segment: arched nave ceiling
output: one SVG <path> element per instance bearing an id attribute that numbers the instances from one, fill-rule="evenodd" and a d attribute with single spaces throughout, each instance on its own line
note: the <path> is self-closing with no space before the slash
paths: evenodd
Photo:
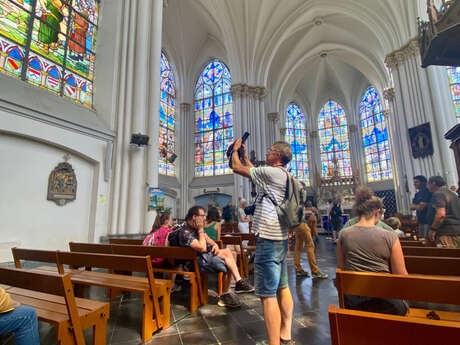
<path id="1" fill-rule="evenodd" d="M 323 92 L 332 91 L 352 107 L 355 101 L 352 91 L 356 90 L 354 82 L 362 82 L 363 78 L 376 85 L 379 91 L 388 84 L 388 73 L 384 65 L 384 59 L 387 54 L 405 44 L 416 35 L 416 19 L 421 7 L 419 0 L 168 0 L 168 6 L 165 10 L 164 40 L 176 59 L 177 68 L 189 82 L 194 79 L 196 72 L 208 57 L 221 55 L 228 63 L 232 73 L 233 81 L 265 86 L 271 90 L 269 97 L 271 110 L 280 110 L 281 102 L 290 97 L 297 91 L 315 110 Z M 328 53 L 326 59 L 319 56 L 324 52 Z"/>

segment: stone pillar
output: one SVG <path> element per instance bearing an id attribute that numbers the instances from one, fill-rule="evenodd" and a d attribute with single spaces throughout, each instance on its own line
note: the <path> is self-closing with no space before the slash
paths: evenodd
<path id="1" fill-rule="evenodd" d="M 412 181 L 414 176 L 419 175 L 431 176 L 440 175 L 450 177 L 455 175 L 452 165 L 453 158 L 448 148 L 448 144 L 443 138 L 442 127 L 438 118 L 446 115 L 438 112 L 442 108 L 440 96 L 435 93 L 437 79 L 435 73 L 421 68 L 420 56 L 417 39 L 412 39 L 407 45 L 387 56 L 385 62 L 393 77 L 394 83 L 394 98 L 389 97 L 392 91 L 388 91 L 386 96 L 389 101 L 391 110 L 390 123 L 392 152 L 395 158 L 395 185 L 400 187 L 396 190 L 399 212 L 410 213 L 409 206 L 415 191 Z M 423 158 L 413 159 L 408 129 L 428 122 L 430 123 L 434 154 Z"/>
<path id="2" fill-rule="evenodd" d="M 188 209 L 191 205 L 189 185 L 193 179 L 194 175 L 195 150 L 194 139 L 195 128 L 194 115 L 191 109 L 191 105 L 188 103 L 181 103 L 180 106 L 180 114 L 179 112 L 181 127 L 181 136 L 176 139 L 179 145 L 179 168 L 180 166 L 179 178 L 181 186 L 180 193 L 180 211 L 179 218 L 184 218 Z"/>
<path id="3" fill-rule="evenodd" d="M 361 132 L 357 124 L 351 121 L 350 121 L 348 125 L 348 132 L 350 152 L 351 158 L 352 172 L 353 176 L 359 175 L 359 180 L 363 183 L 367 183 L 367 180 L 365 168 L 365 161 L 362 140 Z M 360 119 L 360 113 L 354 115 L 350 118 L 356 119 Z"/>
<path id="4" fill-rule="evenodd" d="M 117 140 L 114 154 L 115 162 L 111 209 L 110 233 L 137 233 L 146 231 L 151 227 L 151 221 L 147 216 L 146 187 L 157 185 L 157 157 L 159 94 L 159 79 L 161 48 L 162 1 L 125 0 L 122 5 L 124 15 L 120 30 L 122 39 L 120 43 L 120 70 L 118 90 L 117 117 Z M 129 143 L 132 133 L 148 134 L 150 138 L 150 148 L 132 148 Z"/>
<path id="5" fill-rule="evenodd" d="M 234 84 L 231 89 L 233 104 L 233 129 L 234 139 L 241 137 L 246 130 L 251 134 L 245 144 L 249 153 L 253 149 L 256 153 L 257 160 L 264 159 L 265 149 L 267 144 L 265 136 L 265 123 L 262 111 L 264 111 L 264 98 L 266 94 L 266 87 L 250 86 L 246 84 Z M 236 198 L 240 196 L 250 201 L 250 183 L 249 179 L 235 175 L 234 184 L 234 195 Z"/>
<path id="6" fill-rule="evenodd" d="M 159 111 L 160 107 L 161 59 L 162 37 L 162 29 L 163 7 L 167 4 L 160 0 L 155 0 L 151 2 L 147 1 L 150 5 L 151 9 L 151 22 L 149 23 L 150 31 L 150 51 L 149 55 L 150 59 L 149 63 L 150 67 L 148 76 L 150 87 L 149 99 L 147 113 L 148 134 L 150 138 L 150 144 L 147 148 L 147 163 L 146 184 L 144 187 L 144 195 L 147 195 L 148 187 L 158 187 L 158 159 L 159 153 L 158 149 L 159 145 Z M 145 221 L 144 230 L 146 231 L 151 228 L 156 215 L 156 211 L 148 211 L 146 204 L 144 202 L 144 215 Z"/>
<path id="7" fill-rule="evenodd" d="M 268 121 L 267 122 L 266 129 L 267 129 L 266 133 L 267 141 L 267 149 L 276 141 L 278 140 L 279 136 L 278 130 L 279 126 L 280 116 L 279 112 L 272 112 L 267 114 Z"/>

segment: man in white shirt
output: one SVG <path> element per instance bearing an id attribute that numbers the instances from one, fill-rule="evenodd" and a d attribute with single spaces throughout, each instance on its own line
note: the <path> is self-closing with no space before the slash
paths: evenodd
<path id="1" fill-rule="evenodd" d="M 255 280 L 255 292 L 261 299 L 264 311 L 265 323 L 269 338 L 269 345 L 296 344 L 291 339 L 291 333 L 293 306 L 292 296 L 289 290 L 286 259 L 288 244 L 288 229 L 281 227 L 274 204 L 268 196 L 258 197 L 253 220 L 252 231 L 258 235 L 256 248 L 254 276 Z M 279 205 L 284 198 L 288 173 L 284 167 L 292 160 L 292 151 L 290 145 L 284 142 L 275 142 L 266 155 L 266 166 L 257 168 L 252 165 L 246 155 L 244 146 L 239 138 L 234 145 L 232 157 L 232 165 L 235 173 L 251 179 L 262 192 L 269 194 Z M 243 155 L 243 164 L 240 160 L 238 152 L 241 147 Z"/>

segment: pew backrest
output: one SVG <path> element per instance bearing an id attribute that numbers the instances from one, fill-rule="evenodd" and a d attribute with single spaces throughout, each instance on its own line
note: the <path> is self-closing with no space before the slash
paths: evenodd
<path id="1" fill-rule="evenodd" d="M 344 294 L 381 298 L 402 299 L 413 301 L 460 305 L 460 277 L 450 277 L 415 275 L 403 275 L 347 271 L 337 269 L 336 274 L 336 285 L 338 290 L 340 307 L 344 307 Z"/>
<path id="2" fill-rule="evenodd" d="M 93 253 L 108 254 L 112 254 L 111 244 L 103 244 L 89 243 L 73 242 L 69 242 L 69 247 L 71 252 L 84 252 Z"/>
<path id="3" fill-rule="evenodd" d="M 118 244 L 135 245 L 143 245 L 143 239 L 122 238 L 121 238 L 109 238 L 109 244 Z"/>
<path id="4" fill-rule="evenodd" d="M 47 263 L 53 263 L 58 264 L 57 252 L 55 251 L 45 250 L 29 249 L 13 247 L 12 249 L 12 253 L 16 269 L 17 268 L 22 268 L 21 260 L 30 261 L 42 262 Z"/>
<path id="5" fill-rule="evenodd" d="M 405 255 L 404 257 L 407 270 L 409 274 L 439 275 L 456 276 L 460 276 L 460 257 L 445 257 L 423 256 L 413 256 Z"/>
<path id="6" fill-rule="evenodd" d="M 404 255 L 413 256 L 425 256 L 446 257 L 460 257 L 460 249 L 448 248 L 426 247 L 413 247 L 410 246 L 402 248 Z"/>
<path id="7" fill-rule="evenodd" d="M 329 305 L 329 317 L 331 333 L 331 341 L 332 345 L 363 345 L 414 344 L 421 345 L 444 344 L 451 344 L 458 338 L 460 331 L 460 322 L 431 320 L 404 316 L 398 316 L 342 309 Z"/>

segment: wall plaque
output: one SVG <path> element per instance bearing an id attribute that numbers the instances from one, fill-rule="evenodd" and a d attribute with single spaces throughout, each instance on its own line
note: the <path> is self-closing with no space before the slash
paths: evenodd
<path id="1" fill-rule="evenodd" d="M 433 155 L 433 146 L 430 125 L 430 123 L 426 123 L 409 129 L 409 134 L 412 151 L 413 158 L 423 158 L 430 155 Z"/>
<path id="2" fill-rule="evenodd" d="M 63 162 L 58 164 L 54 170 L 51 173 L 49 177 L 48 192 L 47 199 L 55 202 L 57 205 L 62 206 L 68 202 L 76 199 L 77 181 L 75 173 L 70 163 L 66 162 Z"/>

